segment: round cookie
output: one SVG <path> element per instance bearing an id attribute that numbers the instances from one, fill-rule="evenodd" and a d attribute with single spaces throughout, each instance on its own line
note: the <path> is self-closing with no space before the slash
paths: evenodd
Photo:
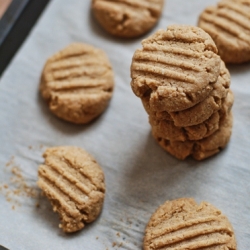
<path id="1" fill-rule="evenodd" d="M 216 7 L 210 7 L 206 8 L 200 16 L 198 26 L 205 30 L 205 31 L 211 35 L 217 46 L 220 55 L 223 60 L 227 63 L 241 63 L 245 62 L 250 61 L 250 0 L 221 0 Z"/>
<path id="2" fill-rule="evenodd" d="M 94 15 L 97 20 L 102 27 L 109 33 L 115 36 L 127 38 L 131 38 L 139 36 L 149 31 L 157 22 L 161 14 L 163 8 L 164 0 L 156 0 L 152 1 L 144 0 L 120 0 L 116 1 L 110 0 L 92 0 L 92 7 Z"/>
<path id="3" fill-rule="evenodd" d="M 179 159 L 183 160 L 191 155 L 194 159 L 198 160 L 202 160 L 220 152 L 226 146 L 230 139 L 232 131 L 233 119 L 232 111 L 228 114 L 221 118 L 220 124 L 220 128 L 210 136 L 205 138 L 201 140 L 195 141 L 188 140 L 183 142 L 181 141 L 173 141 L 167 140 L 157 136 L 153 135 L 161 147 L 172 155 Z"/>
<path id="4" fill-rule="evenodd" d="M 230 84 L 230 74 L 225 65 L 223 61 L 221 61 L 221 67 L 220 74 L 217 81 L 213 86 L 213 90 L 207 98 L 194 106 L 188 109 L 182 111 L 176 112 L 169 112 L 164 111 L 160 112 L 150 112 L 150 108 L 148 102 L 142 100 L 145 108 L 151 116 L 156 117 L 153 119 L 162 120 L 170 120 L 174 121 L 174 126 L 185 127 L 190 126 L 197 125 L 204 122 L 206 120 L 210 118 L 213 113 L 217 111 L 221 108 L 223 101 L 222 101 L 227 95 L 229 90 Z"/>
<path id="5" fill-rule="evenodd" d="M 221 60 L 217 53 L 217 49 L 212 39 L 208 34 L 198 27 L 182 25 L 173 25 L 164 30 L 160 30 L 148 38 L 142 41 L 143 48 L 136 50 L 132 60 L 131 69 L 131 86 L 135 94 L 139 97 L 149 99 L 150 110 L 159 112 L 163 111 L 172 112 L 184 110 L 193 106 L 206 98 L 212 90 L 214 84 L 218 79 L 220 72 L 220 64 Z"/>
<path id="6" fill-rule="evenodd" d="M 237 249 L 235 235 L 231 224 L 226 216 L 222 214 L 222 212 L 212 205 L 206 202 L 201 202 L 199 205 L 193 198 L 181 198 L 176 200 L 167 201 L 157 209 L 150 219 L 145 231 L 144 244 L 144 250 L 156 250 L 161 249 L 168 250 L 201 249 L 212 250 L 226 249 L 235 250 Z"/>
<path id="7" fill-rule="evenodd" d="M 93 157 L 91 156 L 83 149 L 71 146 L 61 146 L 47 149 L 44 155 L 45 163 L 39 166 L 38 173 L 38 185 L 50 201 L 53 207 L 53 211 L 59 213 L 61 222 L 59 226 L 64 232 L 69 233 L 80 230 L 84 227 L 85 223 L 89 223 L 95 220 L 101 211 L 105 194 L 105 190 L 104 175 L 102 170 Z"/>
<path id="8" fill-rule="evenodd" d="M 89 45 L 80 43 L 71 44 L 48 59 L 44 67 L 41 78 L 40 91 L 43 97 L 47 102 L 51 111 L 57 116 L 67 121 L 78 124 L 84 124 L 89 122 L 101 114 L 107 107 L 112 96 L 114 85 L 113 72 L 109 61 L 105 53 L 101 50 Z"/>

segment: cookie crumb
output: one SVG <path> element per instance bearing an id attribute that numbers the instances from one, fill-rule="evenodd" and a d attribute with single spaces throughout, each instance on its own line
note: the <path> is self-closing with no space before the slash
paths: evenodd
<path id="1" fill-rule="evenodd" d="M 14 158 L 16 157 L 12 156 L 10 159 L 5 165 L 7 167 L 13 164 Z"/>
<path id="2" fill-rule="evenodd" d="M 27 184 L 25 179 L 22 174 L 22 172 L 20 168 L 15 162 L 15 158 L 13 155 L 5 165 L 6 169 L 7 167 L 7 172 L 11 173 L 12 174 L 8 182 L 2 185 L 0 185 L 0 192 L 5 198 L 9 203 L 12 203 L 12 209 L 15 210 L 16 206 L 20 206 L 20 204 L 17 200 L 19 196 L 35 198 L 39 195 L 38 194 L 37 189 L 32 187 Z"/>

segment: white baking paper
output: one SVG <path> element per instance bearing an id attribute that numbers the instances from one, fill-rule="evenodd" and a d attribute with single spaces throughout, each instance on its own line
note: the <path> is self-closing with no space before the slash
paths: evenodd
<path id="1" fill-rule="evenodd" d="M 235 95 L 233 134 L 228 147 L 215 157 L 200 162 L 190 159 L 179 161 L 160 148 L 151 136 L 147 116 L 140 101 L 133 93 L 130 87 L 130 64 L 135 49 L 141 47 L 140 41 L 160 28 L 164 28 L 171 24 L 187 24 L 196 25 L 199 14 L 209 4 L 215 4 L 216 0 L 207 1 L 195 0 L 170 0 L 166 1 L 161 19 L 150 33 L 141 38 L 127 40 L 114 38 L 105 33 L 92 17 L 89 0 L 52 0 L 31 33 L 3 75 L 0 82 L 0 184 L 8 183 L 12 175 L 5 165 L 13 155 L 29 186 L 36 187 L 38 165 L 43 161 L 42 154 L 46 147 L 61 145 L 74 145 L 84 148 L 95 157 L 104 170 L 107 189 L 104 207 L 102 213 L 97 220 L 78 233 L 66 236 L 58 227 L 59 222 L 57 214 L 53 213 L 49 202 L 43 197 L 39 199 L 40 208 L 36 208 L 37 199 L 25 197 L 19 199 L 20 205 L 12 209 L 12 204 L 0 193 L 0 244 L 12 250 L 77 249 L 89 250 L 122 249 L 141 249 L 145 227 L 151 215 L 159 205 L 170 199 L 185 197 L 193 197 L 198 201 L 208 201 L 223 211 L 231 222 L 235 230 L 239 250 L 248 250 L 250 245 L 250 100 L 250 63 L 229 67 L 232 79 L 231 87 Z M 39 79 L 44 63 L 48 57 L 72 42 L 82 42 L 91 44 L 104 50 L 109 56 L 115 75 L 115 91 L 111 102 L 105 113 L 89 125 L 78 126 L 62 121 L 51 114 L 38 92 Z"/>

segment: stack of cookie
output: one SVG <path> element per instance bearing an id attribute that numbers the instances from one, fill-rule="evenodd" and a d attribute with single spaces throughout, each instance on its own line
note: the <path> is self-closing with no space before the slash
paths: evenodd
<path id="1" fill-rule="evenodd" d="M 217 153 L 226 146 L 231 136 L 232 122 L 232 117 L 231 108 L 233 104 L 233 93 L 229 90 L 230 84 L 230 75 L 223 62 L 217 54 L 217 48 L 210 36 L 200 28 L 189 26 L 172 25 L 166 30 L 160 30 L 148 38 L 142 41 L 143 48 L 136 51 L 134 55 L 131 67 L 131 74 L 132 80 L 131 85 L 134 92 L 141 99 L 145 109 L 149 115 L 149 121 L 152 127 L 152 134 L 163 148 L 171 154 L 180 159 L 184 159 L 190 155 L 196 159 L 201 160 Z"/>

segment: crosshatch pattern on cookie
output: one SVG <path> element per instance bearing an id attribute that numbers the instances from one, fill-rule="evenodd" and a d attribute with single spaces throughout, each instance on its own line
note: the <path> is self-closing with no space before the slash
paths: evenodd
<path id="1" fill-rule="evenodd" d="M 198 204 L 191 198 L 182 198 L 177 200 L 168 201 L 158 208 L 151 218 L 146 229 L 144 241 L 144 250 L 175 250 L 198 249 L 214 250 L 227 249 L 236 250 L 236 243 L 233 229 L 227 218 L 217 208 L 206 202 Z"/>
<path id="2" fill-rule="evenodd" d="M 213 89 L 212 85 L 216 82 L 220 72 L 220 59 L 217 54 L 217 49 L 211 37 L 201 29 L 195 27 L 182 25 L 172 25 L 166 30 L 160 30 L 148 38 L 142 41 L 143 48 L 136 51 L 133 57 L 131 68 L 131 74 L 132 80 L 131 85 L 134 92 L 139 98 L 146 98 L 148 95 L 150 109 L 157 111 L 166 111 L 171 112 L 183 110 L 193 106 L 202 100 L 206 98 Z"/>
<path id="3" fill-rule="evenodd" d="M 54 212 L 58 212 L 61 219 L 61 224 L 58 226 L 66 232 L 74 232 L 84 228 L 85 223 L 89 223 L 96 219 L 101 210 L 105 191 L 104 176 L 100 167 L 93 158 L 85 151 L 79 148 L 70 146 L 68 147 L 56 147 L 47 149 L 45 153 L 44 152 L 45 163 L 39 167 L 38 173 L 39 177 L 38 181 L 38 185 L 51 202 L 53 207 Z"/>

